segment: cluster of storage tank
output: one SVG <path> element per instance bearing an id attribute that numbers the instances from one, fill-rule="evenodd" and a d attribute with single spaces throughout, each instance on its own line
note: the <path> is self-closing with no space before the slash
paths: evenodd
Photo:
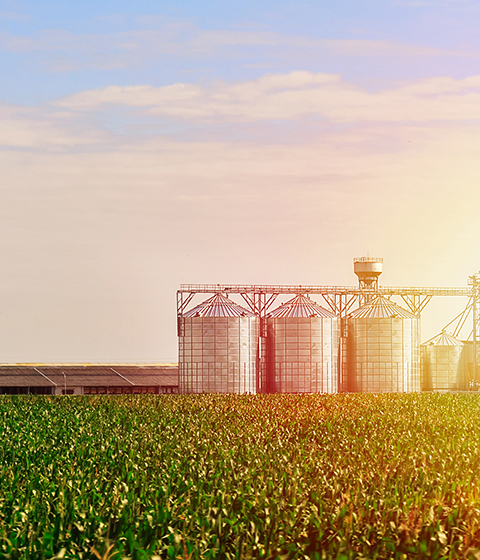
<path id="1" fill-rule="evenodd" d="M 179 342 L 179 378 L 180 390 L 185 393 L 219 392 L 224 393 L 333 393 L 341 391 L 364 392 L 414 392 L 422 390 L 450 390 L 467 388 L 467 358 L 465 344 L 444 333 L 419 346 L 419 319 L 408 311 L 381 296 L 354 311 L 346 318 L 341 339 L 341 319 L 306 296 L 300 294 L 268 314 L 266 319 L 265 337 L 260 337 L 260 318 L 223 295 L 218 294 L 182 315 Z"/>
<path id="2" fill-rule="evenodd" d="M 420 346 L 420 317 L 373 291 L 370 298 L 366 298 L 361 306 L 342 319 L 303 294 L 299 294 L 262 318 L 223 295 L 216 294 L 179 317 L 179 386 L 182 393 L 334 393 L 342 391 L 355 392 L 417 392 L 423 390 L 466 390 L 468 386 L 469 348 L 465 343 L 443 332 Z M 361 285 L 369 287 L 377 280 L 381 270 L 378 259 L 360 259 L 355 269 Z"/>
<path id="3" fill-rule="evenodd" d="M 179 348 L 179 384 L 181 393 L 221 392 L 248 393 L 266 392 L 299 393 L 323 392 L 332 393 L 339 391 L 340 319 L 304 295 L 298 295 L 266 316 L 266 337 L 260 337 L 260 318 L 223 295 L 217 294 L 180 316 Z"/>

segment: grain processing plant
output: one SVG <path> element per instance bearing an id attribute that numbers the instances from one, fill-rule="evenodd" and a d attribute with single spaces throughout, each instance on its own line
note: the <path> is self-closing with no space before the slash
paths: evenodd
<path id="1" fill-rule="evenodd" d="M 177 309 L 179 352 L 179 389 L 181 393 L 287 393 L 386 392 L 455 391 L 480 390 L 480 273 L 471 276 L 465 288 L 415 287 L 386 287 L 378 285 L 383 269 L 383 259 L 362 256 L 354 260 L 354 271 L 358 279 L 358 286 L 255 285 L 182 285 L 177 294 Z M 421 314 L 432 297 L 461 296 L 468 298 L 465 310 L 442 329 L 441 334 L 421 344 L 420 335 Z M 466 340 L 459 339 L 460 332 L 470 320 L 473 326 Z M 192 306 L 194 297 L 211 295 L 202 302 Z M 391 297 L 402 298 L 402 306 Z"/>

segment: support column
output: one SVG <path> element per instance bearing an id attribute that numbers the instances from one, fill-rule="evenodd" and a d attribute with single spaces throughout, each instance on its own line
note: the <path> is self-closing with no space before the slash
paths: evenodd
<path id="1" fill-rule="evenodd" d="M 478 385 L 477 373 L 478 367 L 478 354 L 479 346 L 478 341 L 480 333 L 480 318 L 479 314 L 480 292 L 480 272 L 469 277 L 468 284 L 472 286 L 472 319 L 473 323 L 472 336 L 473 348 L 472 371 L 472 389 L 477 391 Z"/>

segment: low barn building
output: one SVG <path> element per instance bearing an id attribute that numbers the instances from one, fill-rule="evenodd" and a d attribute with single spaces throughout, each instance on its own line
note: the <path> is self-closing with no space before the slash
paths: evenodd
<path id="1" fill-rule="evenodd" d="M 0 394 L 147 394 L 178 393 L 178 364 L 0 364 Z"/>

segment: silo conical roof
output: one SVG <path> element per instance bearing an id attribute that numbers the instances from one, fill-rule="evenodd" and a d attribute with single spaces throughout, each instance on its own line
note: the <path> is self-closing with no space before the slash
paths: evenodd
<path id="1" fill-rule="evenodd" d="M 463 346 L 464 344 L 462 341 L 451 335 L 443 331 L 442 332 L 433 337 L 422 344 L 422 346 L 430 345 L 441 346 Z"/>
<path id="2" fill-rule="evenodd" d="M 298 295 L 292 299 L 286 302 L 271 312 L 266 316 L 269 318 L 292 317 L 324 317 L 333 318 L 337 316 L 330 311 L 322 307 L 309 298 L 303 295 Z"/>
<path id="3" fill-rule="evenodd" d="M 408 311 L 381 295 L 379 295 L 371 302 L 355 310 L 347 316 L 350 318 L 391 318 L 395 317 L 404 318 L 410 318 L 414 319 L 415 315 Z"/>
<path id="4" fill-rule="evenodd" d="M 215 295 L 193 308 L 183 314 L 183 317 L 255 317 L 254 313 L 240 306 L 221 294 L 215 294 Z"/>

